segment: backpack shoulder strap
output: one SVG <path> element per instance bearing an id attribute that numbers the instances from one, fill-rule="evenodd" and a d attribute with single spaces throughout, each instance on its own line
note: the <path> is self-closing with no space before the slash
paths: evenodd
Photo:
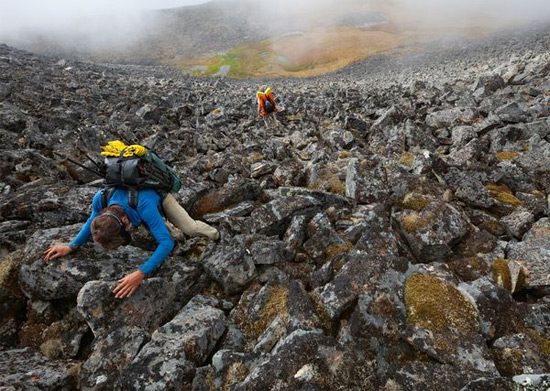
<path id="1" fill-rule="evenodd" d="M 135 210 L 137 210 L 138 203 L 139 199 L 138 191 L 135 187 L 130 187 L 127 189 L 128 193 L 128 201 L 129 207 Z"/>
<path id="2" fill-rule="evenodd" d="M 105 209 L 108 205 L 108 202 L 115 190 L 115 187 L 106 187 L 102 189 L 101 196 L 101 209 Z"/>
<path id="3" fill-rule="evenodd" d="M 128 195 L 128 203 L 130 208 L 137 210 L 139 198 L 138 190 L 133 187 L 127 187 Z M 102 189 L 101 198 L 101 206 L 104 210 L 108 205 L 109 200 L 112 196 L 117 187 L 106 187 Z"/>

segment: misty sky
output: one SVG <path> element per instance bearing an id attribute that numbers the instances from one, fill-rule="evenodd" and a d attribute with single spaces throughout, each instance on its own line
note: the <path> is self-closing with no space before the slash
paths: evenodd
<path id="1" fill-rule="evenodd" d="M 143 10 L 168 8 L 203 3 L 207 0 L 0 0 L 0 31 L 30 27 L 40 28 L 44 26 L 58 24 L 83 17 L 113 15 L 120 17 L 127 15 L 132 16 Z"/>
<path id="2" fill-rule="evenodd" d="M 208 0 L 2 0 L 0 3 L 0 15 L 7 16 L 19 16 L 23 17 L 44 12 L 48 14 L 71 13 L 75 14 L 90 13 L 94 13 L 98 14 L 109 13 L 113 11 L 128 10 L 159 9 L 204 3 Z"/>
<path id="3" fill-rule="evenodd" d="M 157 13 L 147 10 L 168 8 L 206 3 L 206 0 L 0 0 L 0 43 L 5 43 L 18 47 L 26 47 L 26 43 L 47 42 L 61 43 L 71 49 L 124 47 L 135 43 L 159 30 L 163 22 Z M 236 0 L 261 6 L 253 7 L 257 13 L 251 11 L 248 16 L 253 21 L 264 20 L 267 16 L 276 31 L 285 32 L 285 27 L 292 26 L 293 30 L 305 29 L 316 25 L 318 16 L 323 10 L 330 15 L 345 12 L 347 3 L 358 3 L 362 5 L 378 5 L 377 11 L 385 12 L 389 7 L 390 17 L 396 24 L 409 27 L 454 26 L 470 27 L 472 23 L 490 24 L 495 22 L 514 21 L 528 24 L 541 20 L 550 21 L 550 0 L 347 0 L 272 0 L 265 2 L 254 0 Z M 297 20 L 304 25 L 296 27 L 293 22 Z M 310 9 L 317 11 L 309 16 Z"/>
<path id="4" fill-rule="evenodd" d="M 140 28 L 152 28 L 152 22 L 141 12 L 145 10 L 169 8 L 203 3 L 207 0 L 0 0 L 0 43 L 4 42 L 17 45 L 18 41 L 25 42 L 27 34 L 45 34 L 50 37 L 55 36 L 55 40 L 72 36 L 79 36 L 80 40 L 84 39 L 87 43 L 98 44 L 108 40 L 122 44 L 130 39 L 137 40 L 141 33 Z"/>

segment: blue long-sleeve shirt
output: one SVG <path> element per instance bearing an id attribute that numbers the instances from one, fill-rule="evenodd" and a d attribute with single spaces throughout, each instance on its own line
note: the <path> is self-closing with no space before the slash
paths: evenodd
<path id="1" fill-rule="evenodd" d="M 159 210 L 161 198 L 157 192 L 153 190 L 139 190 L 138 195 L 138 204 L 136 209 L 132 209 L 129 205 L 128 198 L 128 191 L 124 189 L 116 189 L 112 194 L 108 202 L 108 207 L 115 204 L 123 208 L 132 225 L 136 227 L 143 223 L 145 223 L 158 245 L 151 257 L 138 268 L 146 275 L 151 274 L 166 258 L 172 250 L 174 246 L 174 241 L 170 234 L 161 214 Z M 69 245 L 74 248 L 82 245 L 88 241 L 91 235 L 91 223 L 95 217 L 99 215 L 102 209 L 102 201 L 101 190 L 93 196 L 92 207 L 92 212 L 79 233 Z"/>

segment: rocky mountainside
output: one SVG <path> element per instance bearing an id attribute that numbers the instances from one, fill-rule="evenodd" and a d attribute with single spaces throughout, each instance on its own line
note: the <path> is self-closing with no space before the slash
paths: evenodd
<path id="1" fill-rule="evenodd" d="M 92 64 L 37 56 L 0 45 L 0 389 L 295 390 L 374 389 L 481 390 L 547 389 L 550 369 L 550 221 L 550 27 L 530 30 L 405 58 L 378 57 L 321 79 L 268 81 L 281 101 L 278 126 L 267 129 L 255 114 L 255 90 L 266 80 L 236 81 L 188 78 L 168 68 Z M 86 155 L 97 156 L 100 145 L 114 138 L 147 144 L 179 171 L 185 187 L 176 196 L 192 215 L 218 227 L 223 235 L 218 243 L 192 237 L 180 243 L 168 260 L 130 299 L 116 300 L 111 291 L 117 280 L 146 260 L 154 243 L 145 231 L 136 232 L 132 244 L 112 253 L 89 245 L 63 259 L 45 264 L 40 255 L 50 243 L 70 241 L 88 215 L 91 198 L 102 184 L 92 174 L 54 155 L 59 152 L 89 165 Z"/>

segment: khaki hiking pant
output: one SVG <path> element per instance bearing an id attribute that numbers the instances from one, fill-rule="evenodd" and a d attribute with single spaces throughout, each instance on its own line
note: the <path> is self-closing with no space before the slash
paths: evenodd
<path id="1" fill-rule="evenodd" d="M 275 115 L 275 113 L 271 113 L 263 117 L 264 125 L 269 129 L 276 127 L 280 124 L 279 123 Z"/>
<path id="2" fill-rule="evenodd" d="M 201 221 L 192 219 L 186 211 L 170 193 L 164 199 L 162 205 L 165 215 L 168 221 L 178 228 L 185 234 L 189 236 L 196 236 L 198 235 L 203 236 L 216 241 L 219 237 L 219 233 L 217 229 Z"/>

